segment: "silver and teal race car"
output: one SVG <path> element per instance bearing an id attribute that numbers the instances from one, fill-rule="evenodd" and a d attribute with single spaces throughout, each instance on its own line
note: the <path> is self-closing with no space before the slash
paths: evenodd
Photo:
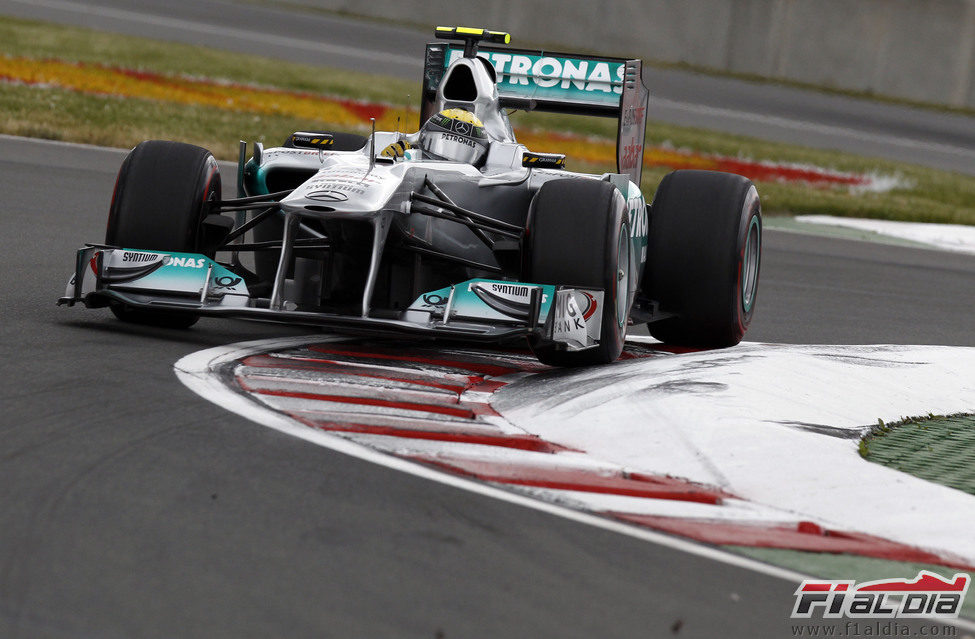
<path id="1" fill-rule="evenodd" d="M 185 328 L 202 316 L 226 316 L 325 326 L 337 331 L 496 343 L 526 342 L 543 363 L 567 366 L 609 363 L 619 358 L 629 324 L 647 323 L 653 336 L 672 344 L 720 347 L 739 343 L 753 315 L 759 274 L 762 228 L 759 198 L 753 184 L 739 175 L 700 171 L 675 171 L 664 178 L 649 206 L 640 187 L 649 94 L 641 78 L 641 61 L 508 48 L 509 35 L 480 29 L 439 27 L 425 57 L 421 111 L 424 128 L 412 135 L 374 130 L 368 137 L 343 132 L 297 131 L 279 148 L 241 145 L 235 198 L 223 198 L 218 164 L 207 150 L 179 142 L 147 141 L 136 146 L 122 162 L 112 200 L 105 243 L 80 248 L 63 303 L 108 308 L 122 321 Z M 567 171 L 563 154 L 533 152 L 517 142 L 507 115 L 513 109 L 612 117 L 618 121 L 617 173 L 592 175 Z"/>

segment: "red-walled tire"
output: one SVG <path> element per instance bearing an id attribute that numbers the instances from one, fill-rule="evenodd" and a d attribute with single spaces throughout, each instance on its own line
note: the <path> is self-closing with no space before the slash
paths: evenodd
<path id="1" fill-rule="evenodd" d="M 106 234 L 106 244 L 123 248 L 192 253 L 202 253 L 202 224 L 207 212 L 207 201 L 220 199 L 221 184 L 218 166 L 211 153 L 200 147 L 171 141 L 145 141 L 136 146 L 126 157 L 119 171 L 111 204 Z M 114 303 L 111 307 L 114 314 L 122 321 L 174 328 L 188 328 L 199 319 L 197 315 L 175 311 L 147 310 Z"/>
<path id="2" fill-rule="evenodd" d="M 657 302 L 660 310 L 677 315 L 649 324 L 650 334 L 666 343 L 686 346 L 717 347 L 733 346 L 741 341 L 753 317 L 760 273 L 762 225 L 760 200 L 754 185 L 746 178 L 734 174 L 705 171 L 676 171 L 663 178 L 651 206 L 648 256 L 644 278 L 647 295 Z"/>

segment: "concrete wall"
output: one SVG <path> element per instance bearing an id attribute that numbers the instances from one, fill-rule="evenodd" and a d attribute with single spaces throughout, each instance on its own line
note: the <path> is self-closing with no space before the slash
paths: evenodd
<path id="1" fill-rule="evenodd" d="M 949 105 L 975 107 L 975 0 L 602 0 L 343 0 L 298 0 L 303 3 L 337 11 L 422 24 L 439 25 L 479 26 L 512 32 L 513 45 L 543 44 L 557 48 L 633 56 L 661 62 L 686 63 L 720 70 L 759 75 Z"/>

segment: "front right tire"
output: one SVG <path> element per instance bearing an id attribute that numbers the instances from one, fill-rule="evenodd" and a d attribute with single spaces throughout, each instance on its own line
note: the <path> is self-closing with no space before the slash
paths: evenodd
<path id="1" fill-rule="evenodd" d="M 183 143 L 153 140 L 140 143 L 127 155 L 120 168 L 111 204 L 106 234 L 106 244 L 131 249 L 187 253 L 203 253 L 203 221 L 208 213 L 208 202 L 221 199 L 221 184 L 218 166 L 212 154 L 203 148 Z M 191 313 L 134 308 L 115 302 L 111 304 L 111 311 L 122 321 L 172 328 L 187 328 L 197 322 L 198 316 Z"/>

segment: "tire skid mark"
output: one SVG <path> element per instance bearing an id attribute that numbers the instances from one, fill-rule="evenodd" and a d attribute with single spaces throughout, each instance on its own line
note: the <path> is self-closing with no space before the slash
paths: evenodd
<path id="1" fill-rule="evenodd" d="M 722 489 L 678 478 L 631 471 L 523 430 L 508 422 L 489 405 L 492 394 L 510 384 L 549 370 L 526 352 L 419 346 L 410 343 L 350 341 L 305 344 L 250 354 L 223 365 L 217 376 L 256 403 L 303 426 L 434 470 L 632 525 L 709 544 L 753 546 L 850 554 L 964 567 L 958 560 L 893 541 L 837 529 L 825 523 L 799 520 L 794 513 L 745 501 Z M 646 344 L 628 344 L 622 359 L 679 356 L 697 351 Z"/>
<path id="2" fill-rule="evenodd" d="M 484 357 L 481 361 L 460 352 L 455 355 L 456 359 L 444 359 L 433 354 L 443 352 L 430 349 L 431 355 L 422 355 L 420 350 L 397 352 L 381 347 L 367 345 L 357 349 L 349 349 L 329 344 L 324 346 L 311 346 L 310 350 L 320 353 L 381 361 L 394 361 L 400 364 L 407 363 L 415 363 L 428 370 L 432 367 L 441 367 L 449 369 L 465 370 L 483 375 L 498 376 L 516 372 L 549 370 L 547 366 L 537 362 L 533 364 L 526 361 L 508 360 L 509 366 L 498 365 L 485 360 L 503 361 L 503 357 Z"/>
<path id="3" fill-rule="evenodd" d="M 40 561 L 46 561 L 45 548 L 53 536 L 48 534 L 48 529 L 58 525 L 64 519 L 57 516 L 60 511 L 83 498 L 83 494 L 91 480 L 141 448 L 160 438 L 169 436 L 179 430 L 179 426 L 171 425 L 136 435 L 75 468 L 68 466 L 57 469 L 51 469 L 48 480 L 40 492 L 41 499 L 33 505 L 19 528 L 12 532 L 20 552 L 9 555 L 0 565 L 0 593 L 14 636 L 20 636 L 29 618 L 29 603 L 35 598 L 31 566 Z"/>
<path id="4" fill-rule="evenodd" d="M 278 390 L 254 387 L 241 379 L 241 386 L 245 391 L 266 396 L 282 397 L 311 400 L 317 402 L 346 403 L 362 406 L 373 406 L 379 408 L 390 408 L 405 411 L 413 411 L 442 414 L 454 417 L 473 419 L 475 415 L 473 409 L 444 404 L 411 402 L 394 399 L 383 399 L 361 394 L 352 395 L 328 394 L 289 390 Z"/>
<path id="5" fill-rule="evenodd" d="M 305 371 L 313 375 L 312 379 L 327 379 L 330 373 L 346 380 L 350 376 L 366 380 L 375 379 L 378 386 L 391 382 L 399 382 L 407 385 L 433 388 L 458 393 L 467 389 L 467 385 L 474 377 L 464 376 L 463 381 L 459 380 L 455 383 L 446 383 L 432 380 L 440 378 L 431 374 L 430 379 L 420 375 L 409 376 L 392 374 L 387 369 L 359 367 L 322 362 L 317 364 L 310 364 L 303 360 L 297 363 L 280 363 L 269 357 L 250 357 L 242 361 L 244 365 L 260 369 L 263 374 L 269 377 L 277 376 L 290 380 L 295 380 L 295 371 Z M 354 383 L 364 383 L 359 381 Z"/>

